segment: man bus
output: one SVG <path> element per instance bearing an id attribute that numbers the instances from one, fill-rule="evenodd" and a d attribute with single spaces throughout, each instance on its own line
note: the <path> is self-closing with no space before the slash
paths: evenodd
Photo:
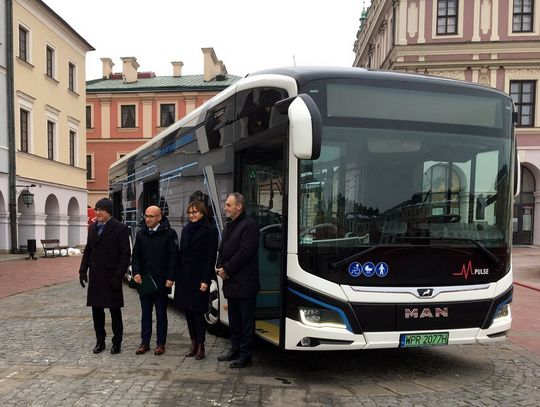
<path id="1" fill-rule="evenodd" d="M 417 75 L 352 68 L 303 68 L 297 67 L 262 71 L 245 77 L 110 167 L 110 188 L 121 218 L 130 225 L 138 223 L 144 207 L 153 204 L 168 208 L 170 222 L 179 231 L 188 220 L 182 215 L 192 198 L 204 201 L 219 230 L 223 229 L 224 215 L 221 204 L 231 190 L 244 194 L 247 212 L 261 227 L 259 258 L 261 282 L 256 314 L 258 335 L 281 348 L 297 350 L 335 350 L 488 343 L 505 339 L 511 324 L 510 302 L 512 298 L 511 225 L 513 190 L 517 173 L 512 101 L 505 93 L 469 83 Z M 226 304 L 217 278 L 211 285 L 211 299 L 206 317 L 211 329 L 228 324 Z"/>

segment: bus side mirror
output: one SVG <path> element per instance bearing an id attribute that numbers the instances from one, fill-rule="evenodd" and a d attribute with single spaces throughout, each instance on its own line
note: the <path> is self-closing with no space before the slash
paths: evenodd
<path id="1" fill-rule="evenodd" d="M 519 155 L 516 148 L 515 158 L 514 181 L 514 199 L 518 196 L 521 191 L 520 192 L 521 180 L 521 166 L 520 162 Z"/>
<path id="2" fill-rule="evenodd" d="M 278 111 L 283 111 L 286 107 L 289 119 L 289 136 L 291 139 L 292 152 L 296 158 L 303 159 L 314 160 L 319 158 L 321 150 L 322 130 L 322 119 L 321 114 L 317 106 L 311 97 L 306 94 L 299 94 L 298 97 L 286 99 L 277 103 Z"/>

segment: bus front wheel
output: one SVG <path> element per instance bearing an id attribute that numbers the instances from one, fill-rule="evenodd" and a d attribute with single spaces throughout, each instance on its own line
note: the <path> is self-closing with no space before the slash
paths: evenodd
<path id="1" fill-rule="evenodd" d="M 208 309 L 204 316 L 207 330 L 210 334 L 221 337 L 224 337 L 228 335 L 228 330 L 226 326 L 221 323 L 219 318 L 220 312 L 220 303 L 219 286 L 217 280 L 212 279 L 210 284 L 209 291 L 209 296 Z"/>

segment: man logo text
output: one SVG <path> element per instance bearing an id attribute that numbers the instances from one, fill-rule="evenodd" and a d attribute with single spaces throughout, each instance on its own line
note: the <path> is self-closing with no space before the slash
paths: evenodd
<path id="1" fill-rule="evenodd" d="M 411 319 L 434 318 L 448 318 L 448 308 L 446 307 L 440 308 L 436 307 L 433 311 L 431 308 L 423 308 L 419 310 L 419 308 L 414 308 L 410 309 L 406 308 L 404 311 L 404 315 L 405 319 Z"/>

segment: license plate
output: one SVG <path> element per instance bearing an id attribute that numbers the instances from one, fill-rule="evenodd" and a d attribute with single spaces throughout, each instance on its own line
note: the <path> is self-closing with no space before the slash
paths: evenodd
<path id="1" fill-rule="evenodd" d="M 440 332 L 436 333 L 409 334 L 400 334 L 400 348 L 413 347 L 420 347 L 433 346 L 448 345 L 449 332 Z"/>

